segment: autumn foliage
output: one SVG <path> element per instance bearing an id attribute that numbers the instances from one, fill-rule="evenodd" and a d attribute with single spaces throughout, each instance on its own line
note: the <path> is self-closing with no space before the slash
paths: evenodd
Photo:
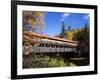
<path id="1" fill-rule="evenodd" d="M 37 37 L 32 35 L 31 31 L 36 32 L 36 31 L 41 32 L 43 28 L 44 22 L 44 16 L 45 18 L 44 14 L 46 13 L 39 11 L 23 11 L 23 54 L 26 55 L 30 53 L 32 53 L 33 49 L 32 51 L 32 46 L 35 46 L 39 44 L 36 40 L 35 42 L 34 39 L 39 38 Z"/>

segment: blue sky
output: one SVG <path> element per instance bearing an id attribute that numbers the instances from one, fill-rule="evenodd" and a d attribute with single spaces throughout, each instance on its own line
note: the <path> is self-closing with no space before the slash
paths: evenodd
<path id="1" fill-rule="evenodd" d="M 64 22 L 67 30 L 67 26 L 69 26 L 70 25 L 72 29 L 80 28 L 84 26 L 84 24 L 89 23 L 90 20 L 89 15 L 90 14 L 78 13 L 70 13 L 56 12 L 46 12 L 45 19 L 44 18 L 45 22 L 44 29 L 43 33 L 49 35 L 50 36 L 54 36 L 59 34 L 61 30 L 61 24 L 63 20 Z"/>

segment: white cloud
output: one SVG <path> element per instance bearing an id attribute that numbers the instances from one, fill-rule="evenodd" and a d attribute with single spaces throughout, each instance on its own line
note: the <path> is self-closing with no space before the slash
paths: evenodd
<path id="1" fill-rule="evenodd" d="M 63 13 L 61 17 L 62 17 L 61 20 L 62 21 L 64 21 L 65 18 L 71 15 L 69 14 L 71 13 Z"/>
<path id="2" fill-rule="evenodd" d="M 83 18 L 83 19 L 88 20 L 90 17 L 89 13 L 88 15 L 84 15 Z"/>

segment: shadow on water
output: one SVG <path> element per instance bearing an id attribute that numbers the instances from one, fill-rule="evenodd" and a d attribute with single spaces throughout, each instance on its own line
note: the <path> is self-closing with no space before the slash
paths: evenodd
<path id="1" fill-rule="evenodd" d="M 63 56 L 63 57 L 65 60 L 66 61 L 71 62 L 77 65 L 78 66 L 88 66 L 89 64 L 89 57 L 79 56 L 77 56 L 77 53 L 71 52 L 69 53 L 65 53 Z"/>

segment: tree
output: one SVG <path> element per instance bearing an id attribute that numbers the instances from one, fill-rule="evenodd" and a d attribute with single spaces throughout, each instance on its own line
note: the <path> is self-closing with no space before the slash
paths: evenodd
<path id="1" fill-rule="evenodd" d="M 79 41 L 80 45 L 78 45 L 78 49 L 81 53 L 82 56 L 90 58 L 89 57 L 89 25 L 87 24 L 85 24 L 83 28 L 79 29 L 74 35 L 73 40 L 75 40 Z"/>
<path id="2" fill-rule="evenodd" d="M 61 29 L 60 38 L 64 38 L 65 31 L 66 31 L 64 23 L 64 21 L 62 21 L 62 25 Z"/>
<path id="3" fill-rule="evenodd" d="M 65 38 L 71 40 L 73 39 L 74 29 L 72 30 L 70 25 L 66 28 L 68 29 L 65 29 L 65 25 L 63 20 L 62 25 L 60 35 L 58 35 L 58 37 L 63 38 Z"/>
<path id="4" fill-rule="evenodd" d="M 32 47 L 38 45 L 39 45 L 38 41 L 33 40 L 36 39 L 38 39 L 38 37 L 32 35 L 34 31 L 35 32 L 41 33 L 41 31 L 43 28 L 44 23 L 44 19 L 45 13 L 40 11 L 23 11 L 23 53 L 24 55 L 28 55 L 28 54 L 33 52 L 33 51 Z"/>
<path id="5" fill-rule="evenodd" d="M 74 34 L 74 30 L 72 31 L 66 31 L 65 34 L 65 38 L 71 40 L 73 39 Z"/>
<path id="6" fill-rule="evenodd" d="M 69 24 L 68 29 L 68 31 L 71 31 L 71 26 Z"/>
<path id="7" fill-rule="evenodd" d="M 44 21 L 45 13 L 41 11 L 23 11 L 23 28 L 28 29 L 26 30 L 30 30 L 34 32 L 39 32 L 40 31 L 41 32 L 43 28 L 44 25 Z"/>

